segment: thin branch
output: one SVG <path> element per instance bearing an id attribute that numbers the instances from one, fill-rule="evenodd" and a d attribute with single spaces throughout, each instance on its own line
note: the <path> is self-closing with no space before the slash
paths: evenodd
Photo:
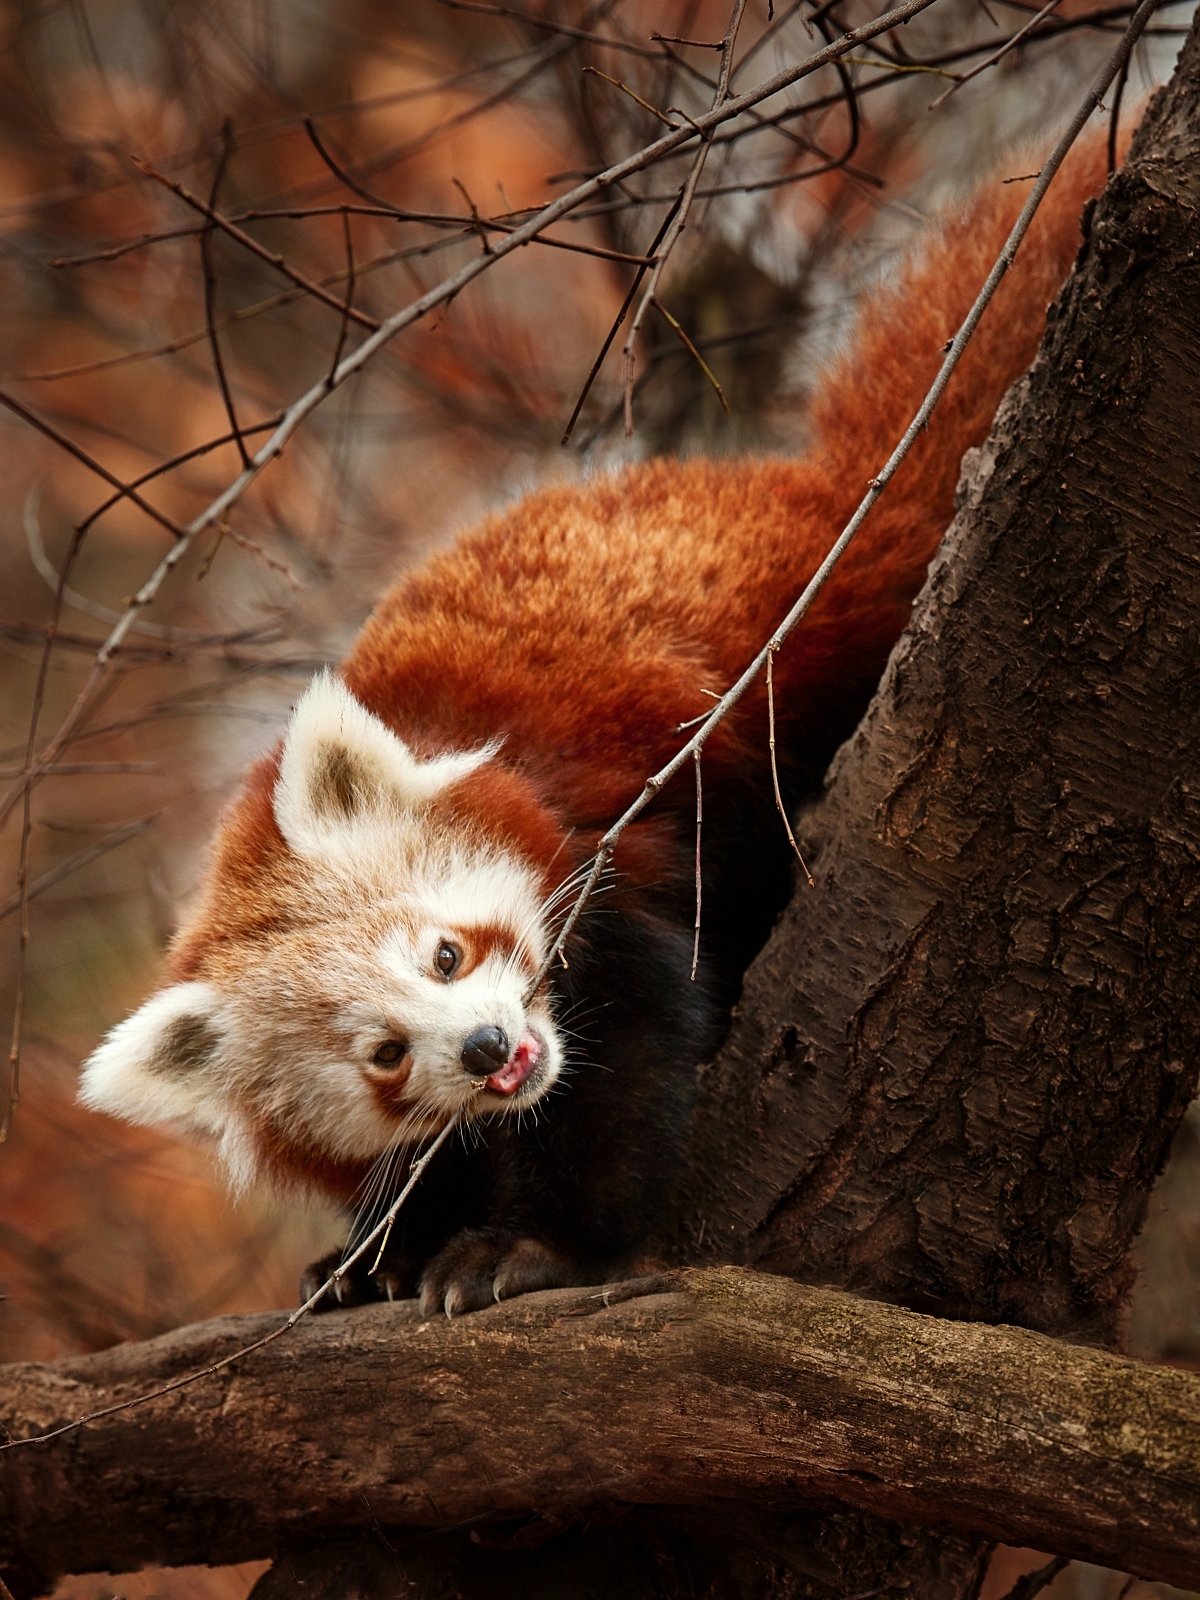
<path id="1" fill-rule="evenodd" d="M 696 803 L 695 889 L 695 913 L 693 953 L 690 976 L 691 981 L 695 981 L 698 964 L 701 926 L 702 890 L 702 863 L 701 856 L 702 834 L 702 797 L 701 752 L 698 748 L 693 754 L 694 760 Z"/>
<path id="2" fill-rule="evenodd" d="M 87 848 L 46 872 L 27 887 L 20 888 L 0 905 L 0 921 L 5 920 L 37 897 L 110 851 L 146 831 L 157 817 L 157 813 L 122 826 Z M 130 764 L 115 763 L 111 764 L 80 764 L 76 770 L 87 771 L 103 770 L 106 765 L 112 770 L 127 770 Z M 53 769 L 57 772 L 70 771 L 69 766 Z"/>
<path id="3" fill-rule="evenodd" d="M 1141 0 L 1116 51 L 1096 78 L 1046 162 L 1003 247 L 962 326 L 952 340 L 934 381 L 914 418 L 879 474 L 871 481 L 865 496 L 803 591 L 770 638 L 694 734 L 659 771 L 648 778 L 640 795 L 602 836 L 586 880 L 526 995 L 534 997 L 575 927 L 603 872 L 608 868 L 621 835 L 725 719 L 776 652 L 807 613 L 831 573 L 928 422 L 986 308 L 1007 271 L 1056 172 L 1153 15 L 1160 0 Z"/>
<path id="4" fill-rule="evenodd" d="M 478 3 L 474 0 L 435 0 L 438 4 L 453 10 L 508 18 L 592 45 L 655 60 L 661 59 L 658 52 L 628 41 L 612 39 L 589 30 L 550 20 L 543 16 L 505 6 Z"/>
<path id="5" fill-rule="evenodd" d="M 342 214 L 344 244 L 347 266 L 347 287 L 344 302 L 344 310 L 338 337 L 331 363 L 327 383 L 332 386 L 336 372 L 341 360 L 347 335 L 355 287 L 355 262 L 352 236 L 348 211 L 343 207 Z"/>
<path id="6" fill-rule="evenodd" d="M 644 320 L 656 297 L 662 272 L 686 224 L 712 141 L 697 123 L 692 123 L 702 138 L 685 184 L 679 207 L 659 249 L 639 306 L 633 317 L 624 347 L 624 388 L 625 436 L 630 437 L 633 431 L 633 396 L 636 350 Z M 735 0 L 724 42 L 724 46 L 710 114 L 720 111 L 727 97 L 734 48 L 747 0 Z"/>
<path id="7" fill-rule="evenodd" d="M 723 51 L 725 47 L 725 41 L 703 41 L 662 34 L 658 32 L 653 32 L 649 35 L 653 41 L 675 44 L 719 52 Z"/>
<path id="8" fill-rule="evenodd" d="M 1059 4 L 1061 0 L 1048 0 L 1042 9 L 990 56 L 962 76 L 929 105 L 928 109 L 932 111 L 936 109 L 955 93 L 961 87 L 998 62 L 1026 36 L 1042 20 Z"/>
<path id="9" fill-rule="evenodd" d="M 693 342 L 676 318 L 666 309 L 656 297 L 653 302 L 654 306 L 673 329 L 686 349 L 692 356 L 715 391 L 725 412 L 730 413 L 730 407 L 721 385 Z"/>
<path id="10" fill-rule="evenodd" d="M 88 775 L 142 775 L 159 772 L 159 763 L 150 761 L 100 761 L 96 762 L 84 762 L 62 763 L 48 769 L 44 777 Z M 2 776 L 13 777 L 20 776 L 23 769 L 4 770 Z M 38 630 L 40 639 L 45 636 L 42 630 Z"/>
<path id="11" fill-rule="evenodd" d="M 210 221 L 200 232 L 199 237 L 204 289 L 205 324 L 219 387 L 229 423 L 244 468 L 249 465 L 250 459 L 238 420 L 226 374 L 214 319 L 216 280 L 211 261 L 211 236 L 216 225 Z M 227 119 L 223 129 L 223 152 L 215 173 L 208 204 L 211 211 L 215 208 L 221 183 L 234 147 L 231 127 Z"/>
<path id="12" fill-rule="evenodd" d="M 815 882 L 799 848 L 781 794 L 778 774 L 776 751 L 773 675 L 774 650 L 768 650 L 766 662 L 766 679 L 768 710 L 769 750 L 774 795 L 778 811 L 786 830 L 789 842 L 794 852 L 810 888 L 816 888 Z"/>
<path id="13" fill-rule="evenodd" d="M 202 327 L 159 345 L 69 367 L 11 374 L 12 381 L 29 382 L 49 382 L 87 375 L 178 353 L 206 339 L 206 330 Z M 431 255 L 453 247 L 471 229 L 469 223 L 455 235 L 388 252 L 359 266 L 357 270 L 358 277 L 413 258 Z M 215 324 L 219 330 L 293 304 L 304 298 L 305 290 L 289 289 L 226 315 Z M 346 281 L 345 268 L 320 279 L 323 288 Z M 341 207 L 329 207 L 329 212 L 338 211 Z M 245 434 L 254 430 L 244 429 Z"/>
<path id="14" fill-rule="evenodd" d="M 676 129 L 679 125 L 640 96 L 621 80 L 612 77 L 589 65 L 585 65 L 581 70 L 583 74 L 597 77 L 617 88 L 657 119 L 672 129 Z"/>
<path id="15" fill-rule="evenodd" d="M 173 192 L 185 203 L 205 216 L 216 226 L 257 257 L 273 267 L 306 293 L 341 314 L 343 309 L 343 302 L 323 288 L 320 284 L 295 270 L 283 256 L 269 250 L 184 187 L 137 157 L 130 157 L 138 169 Z M 371 331 L 378 331 L 380 324 L 363 313 L 352 310 L 349 314 L 353 320 Z"/>
<path id="16" fill-rule="evenodd" d="M 682 200 L 682 190 L 675 198 L 674 203 L 663 220 L 650 248 L 646 261 L 640 266 L 586 378 L 560 442 L 565 447 L 569 442 L 588 395 L 612 344 L 623 323 L 648 267 L 652 262 Z"/>
<path id="17" fill-rule="evenodd" d="M 62 448 L 119 492 L 117 498 L 126 498 L 172 534 L 178 542 L 186 536 L 183 528 L 140 496 L 133 487 L 124 483 L 81 447 L 51 424 L 10 395 L 0 390 L 0 403 Z"/>

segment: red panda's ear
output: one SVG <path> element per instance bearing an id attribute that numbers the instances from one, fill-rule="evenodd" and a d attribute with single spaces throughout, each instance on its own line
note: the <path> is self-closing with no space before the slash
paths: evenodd
<path id="1" fill-rule="evenodd" d="M 373 831 L 394 826 L 400 816 L 420 811 L 444 788 L 469 774 L 494 754 L 495 744 L 473 752 L 448 754 L 421 761 L 383 722 L 354 698 L 337 677 L 325 672 L 317 677 L 297 704 L 287 733 L 274 800 L 275 817 L 287 843 L 299 855 L 320 857 L 367 843 Z"/>
<path id="2" fill-rule="evenodd" d="M 145 1125 L 176 1125 L 195 1133 L 222 1134 L 225 1130 L 219 1083 L 214 1067 L 226 1034 L 218 994 L 206 983 L 192 982 L 175 985 L 157 994 L 112 1031 L 84 1064 L 78 1097 L 84 1105 Z"/>

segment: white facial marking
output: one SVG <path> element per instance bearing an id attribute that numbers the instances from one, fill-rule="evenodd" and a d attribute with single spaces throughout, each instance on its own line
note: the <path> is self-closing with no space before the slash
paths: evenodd
<path id="1" fill-rule="evenodd" d="M 301 909 L 290 929 L 241 947 L 218 981 L 177 985 L 159 994 L 111 1033 L 86 1064 L 80 1094 L 85 1103 L 141 1123 L 170 1123 L 213 1138 L 236 1187 L 254 1179 L 265 1155 L 262 1141 L 340 1162 L 369 1163 L 393 1146 L 430 1136 L 454 1113 L 509 1113 L 533 1106 L 560 1075 L 563 1051 L 546 998 L 525 1004 L 524 993 L 547 948 L 539 880 L 533 868 L 511 851 L 429 818 L 429 801 L 492 757 L 495 747 L 421 762 L 334 677 L 318 677 L 298 705 L 288 734 L 274 801 Z M 467 1038 L 482 1028 L 500 1030 L 510 1054 L 494 1085 L 463 1063 Z M 447 942 L 463 954 L 449 977 L 438 968 L 438 950 Z M 381 1044 L 406 1047 L 391 1064 L 375 1060 Z"/>
<path id="2" fill-rule="evenodd" d="M 417 813 L 450 784 L 469 775 L 493 756 L 498 746 L 491 743 L 474 752 L 452 753 L 421 762 L 381 720 L 363 707 L 336 677 L 327 672 L 316 677 L 297 704 L 286 737 L 274 807 L 279 827 L 292 849 L 301 856 L 319 856 L 332 849 L 344 853 L 370 847 L 373 838 L 393 826 L 405 814 Z"/>
<path id="3" fill-rule="evenodd" d="M 144 1125 L 177 1124 L 192 1132 L 219 1132 L 225 1121 L 214 1102 L 215 1060 L 220 1051 L 225 1028 L 218 994 L 205 983 L 184 983 L 161 991 L 112 1031 L 85 1063 L 79 1092 L 82 1103 Z"/>

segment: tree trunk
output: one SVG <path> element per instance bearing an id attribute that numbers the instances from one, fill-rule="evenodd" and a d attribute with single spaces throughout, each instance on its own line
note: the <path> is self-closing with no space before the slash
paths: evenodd
<path id="1" fill-rule="evenodd" d="M 1004 403 L 991 440 L 967 465 L 961 508 L 866 722 L 833 767 L 825 797 L 802 821 L 818 892 L 801 888 L 749 976 L 726 1048 L 704 1074 L 671 1249 L 678 1260 L 733 1260 L 969 1321 L 1009 1321 L 1082 1342 L 1115 1343 L 1129 1276 L 1128 1250 L 1200 1067 L 1200 534 L 1200 209 L 1200 24 L 1195 24 L 1171 85 L 1153 101 L 1127 162 L 1092 212 L 1078 268 L 1055 305 L 1039 362 Z M 711 1478 L 709 1509 L 650 1512 L 545 1546 L 490 1563 L 463 1543 L 420 1556 L 422 1593 L 566 1595 L 653 1593 L 656 1570 L 671 1569 L 714 1596 L 852 1594 L 905 1585 L 926 1600 L 953 1600 L 971 1590 L 987 1547 L 982 1533 L 931 1534 L 855 1509 L 782 1521 L 773 1506 L 732 1510 Z M 367 1584 L 362 1545 L 278 1563 L 263 1592 L 344 1593 Z M 53 1477 L 89 1447 L 85 1434 L 5 1459 L 49 1495 Z M 900 1518 L 919 1514 L 915 1500 L 863 1498 L 847 1477 L 820 1492 Z M 523 1400 L 513 1371 L 497 1369 L 488 1392 L 515 1423 Z M 464 1384 L 458 1403 L 465 1437 L 484 1395 Z M 172 1523 L 174 1560 L 190 1550 L 183 1506 Z M 373 1495 L 345 1511 L 361 1527 L 376 1520 Z M 339 1379 L 353 1401 L 358 1341 Z M 340 1326 L 365 1330 L 388 1311 L 359 1313 Z M 604 1433 L 619 1413 L 616 1392 L 594 1426 Z M 282 1412 L 304 1364 L 279 1381 Z M 582 1469 L 567 1451 L 558 1470 L 570 1482 Z M 298 1436 L 295 1460 L 314 1461 L 312 1440 Z M 429 1519 L 459 1516 L 439 1499 Z M 1107 1559 L 1134 1565 L 1114 1544 Z"/>
<path id="2" fill-rule="evenodd" d="M 1132 1244 L 1180 1118 L 1197 1089 L 1200 1037 L 1198 892 L 1200 852 L 1200 339 L 1200 25 L 1194 23 L 1171 84 L 1152 101 L 1126 162 L 1085 221 L 1085 250 L 1052 311 L 1039 360 L 1003 403 L 988 443 L 965 462 L 958 512 L 864 724 L 833 765 L 822 800 L 803 817 L 802 841 L 818 892 L 800 887 L 747 980 L 726 1047 L 704 1075 L 673 1246 L 679 1260 L 734 1260 L 956 1317 L 1013 1321 L 1076 1339 L 1117 1343 Z M 926 1535 L 914 1545 L 914 1581 L 931 1555 Z"/>
<path id="3" fill-rule="evenodd" d="M 679 1260 L 735 1260 L 955 1317 L 1013 1321 L 1072 1338 L 1115 1344 L 1130 1280 L 1129 1251 L 1179 1121 L 1197 1086 L 1200 1013 L 1196 895 L 1200 885 L 1200 564 L 1196 508 L 1200 501 L 1200 26 L 1194 23 L 1171 84 L 1152 101 L 1126 162 L 1085 221 L 1085 250 L 1052 311 L 1039 360 L 1003 403 L 989 442 L 965 463 L 959 510 L 866 720 L 831 769 L 824 797 L 803 819 L 803 846 L 819 887 L 798 891 L 748 978 L 726 1047 L 704 1076 L 673 1246 Z M 913 1544 L 913 1582 L 935 1557 L 927 1534 Z M 971 1561 L 962 1561 L 961 1593 L 971 1587 Z"/>

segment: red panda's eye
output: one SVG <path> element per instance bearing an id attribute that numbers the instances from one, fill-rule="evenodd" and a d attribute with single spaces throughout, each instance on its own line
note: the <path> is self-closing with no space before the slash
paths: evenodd
<path id="1" fill-rule="evenodd" d="M 447 978 L 451 977 L 460 965 L 461 959 L 461 952 L 455 945 L 444 941 L 438 947 L 435 958 L 435 964 L 440 974 Z"/>
<path id="2" fill-rule="evenodd" d="M 406 1041 L 395 1039 L 390 1039 L 383 1042 L 374 1053 L 373 1060 L 375 1064 L 383 1066 L 394 1066 L 401 1062 L 408 1053 L 409 1047 Z"/>

